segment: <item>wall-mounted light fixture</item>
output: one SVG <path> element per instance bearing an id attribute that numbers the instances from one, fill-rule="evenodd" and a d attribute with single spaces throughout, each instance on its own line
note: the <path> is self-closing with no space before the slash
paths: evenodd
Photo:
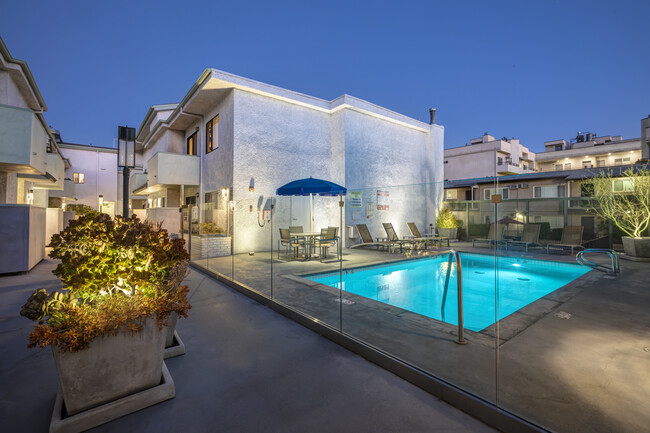
<path id="1" fill-rule="evenodd" d="M 28 204 L 30 205 L 33 204 L 34 194 L 33 195 L 33 190 L 29 190 L 29 191 L 26 197 L 27 203 Z"/>

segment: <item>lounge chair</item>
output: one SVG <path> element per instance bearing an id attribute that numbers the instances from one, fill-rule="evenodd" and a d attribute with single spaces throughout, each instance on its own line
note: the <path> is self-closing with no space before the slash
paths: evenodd
<path id="1" fill-rule="evenodd" d="M 541 227 L 541 224 L 525 224 L 522 233 L 521 240 L 517 241 L 512 240 L 508 240 L 505 242 L 506 246 L 506 250 L 511 247 L 524 247 L 526 252 L 527 252 L 529 248 L 534 246 L 541 247 L 539 243 L 539 239 Z"/>
<path id="2" fill-rule="evenodd" d="M 580 226 L 567 226 L 563 229 L 560 242 L 556 244 L 547 244 L 546 249 L 547 253 L 553 251 L 557 251 L 561 253 L 570 250 L 571 254 L 574 254 L 575 249 L 585 249 L 582 245 L 582 239 L 584 227 Z"/>
<path id="3" fill-rule="evenodd" d="M 418 242 L 424 242 L 425 246 L 430 243 L 435 246 L 435 243 L 438 242 L 440 246 L 442 246 L 442 242 L 446 241 L 448 248 L 449 246 L 449 237 L 443 237 L 430 234 L 422 236 L 416 224 L 412 222 L 407 223 L 407 224 L 413 236 L 413 241 Z"/>
<path id="4" fill-rule="evenodd" d="M 371 247 L 384 248 L 390 251 L 392 246 L 398 243 L 387 241 L 381 241 L 379 240 L 375 241 L 371 235 L 366 225 L 367 224 L 356 224 L 357 231 L 359 232 L 361 243 L 353 245 L 349 248 Z"/>
<path id="5" fill-rule="evenodd" d="M 488 237 L 484 239 L 474 239 L 471 246 L 476 247 L 476 243 L 487 243 L 489 248 L 496 244 L 500 243 L 503 238 L 503 234 L 505 226 L 504 224 L 499 224 L 491 223 L 489 230 Z"/>
<path id="6" fill-rule="evenodd" d="M 382 223 L 383 226 L 387 234 L 388 241 L 393 242 L 399 245 L 400 249 L 400 254 L 403 250 L 403 246 L 406 245 L 413 246 L 415 241 L 411 240 L 399 239 L 391 223 Z"/>

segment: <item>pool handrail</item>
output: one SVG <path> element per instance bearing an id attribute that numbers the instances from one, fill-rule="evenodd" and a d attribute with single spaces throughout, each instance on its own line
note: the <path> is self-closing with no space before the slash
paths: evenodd
<path id="1" fill-rule="evenodd" d="M 459 252 L 452 249 L 449 252 L 448 257 L 447 270 L 441 307 L 441 314 L 443 322 L 444 320 L 444 310 L 446 302 L 448 287 L 452 264 L 452 259 L 455 259 L 457 271 L 458 319 L 458 339 L 454 340 L 454 342 L 464 345 L 468 343 L 464 338 L 463 313 L 462 278 L 462 265 Z"/>
<path id="2" fill-rule="evenodd" d="M 610 249 L 589 248 L 579 252 L 576 256 L 576 261 L 581 264 L 591 267 L 593 269 L 610 274 L 615 276 L 620 273 L 620 269 L 619 265 L 618 256 L 614 250 Z M 598 264 L 590 261 L 584 257 L 584 253 L 604 253 L 610 256 L 611 262 L 611 270 L 604 265 Z"/>

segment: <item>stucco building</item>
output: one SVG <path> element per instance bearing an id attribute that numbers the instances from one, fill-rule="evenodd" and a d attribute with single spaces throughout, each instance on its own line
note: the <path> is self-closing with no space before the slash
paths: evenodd
<path id="1" fill-rule="evenodd" d="M 277 188 L 296 179 L 312 177 L 325 179 L 359 191 L 363 204 L 378 197 L 370 188 L 418 184 L 430 184 L 413 197 L 395 193 L 391 197 L 394 205 L 385 209 L 385 221 L 404 221 L 408 214 L 423 225 L 433 221 L 442 197 L 443 170 L 442 165 L 444 130 L 440 125 L 425 123 L 347 95 L 328 101 L 212 69 L 206 69 L 179 104 L 151 106 L 137 132 L 137 161 L 142 162 L 144 173 L 134 173 L 131 180 L 132 194 L 146 198 L 147 218 L 164 222 L 170 231 L 177 232 L 181 222 L 178 207 L 184 204 L 197 204 L 201 210 L 197 218 L 202 222 L 212 222 L 225 228 L 228 233 L 243 234 L 234 243 L 234 252 L 269 250 L 269 228 L 260 223 L 263 210 L 269 210 Z M 288 227 L 306 205 L 303 198 L 287 200 L 277 199 L 274 203 L 274 224 Z M 317 198 L 314 206 L 318 210 L 312 218 L 316 226 L 339 225 L 339 203 Z M 356 222 L 365 222 L 366 216 L 351 210 L 346 202 L 344 225 L 351 226 Z M 135 210 L 142 202 L 131 196 L 131 205 Z"/>
<path id="2" fill-rule="evenodd" d="M 599 137 L 591 133 L 579 133 L 575 139 L 568 141 L 563 139 L 544 142 L 545 151 L 536 155 L 537 167 L 539 171 L 550 171 L 571 170 L 585 168 L 620 166 L 634 164 L 644 159 L 643 153 L 642 138 L 629 139 L 625 140 L 622 136 L 605 136 Z"/>
<path id="3" fill-rule="evenodd" d="M 119 180 L 117 162 L 117 149 L 64 142 L 59 131 L 54 130 L 53 135 L 62 154 L 70 163 L 65 170 L 65 188 L 50 195 L 50 207 L 59 207 L 63 204 L 82 204 L 113 216 L 122 213 L 118 205 L 118 186 Z"/>
<path id="4" fill-rule="evenodd" d="M 69 164 L 62 155 L 44 118 L 47 107 L 26 62 L 13 58 L 0 38 L 0 222 L 0 238 L 4 242 L 0 252 L 0 273 L 26 271 L 36 265 L 44 256 L 44 248 L 50 234 L 61 226 L 61 209 L 47 210 L 49 191 L 64 189 L 64 170 Z"/>
<path id="5" fill-rule="evenodd" d="M 453 180 L 477 177 L 498 176 L 535 172 L 535 155 L 516 138 L 509 139 L 505 137 L 498 139 L 486 133 L 482 137 L 470 140 L 470 144 L 444 150 L 444 180 Z"/>

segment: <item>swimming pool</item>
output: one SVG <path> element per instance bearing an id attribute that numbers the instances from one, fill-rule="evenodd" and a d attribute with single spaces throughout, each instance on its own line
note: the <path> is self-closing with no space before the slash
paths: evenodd
<path id="1" fill-rule="evenodd" d="M 441 309 L 447 266 L 447 255 L 350 270 L 342 273 L 342 286 L 343 290 L 452 324 L 457 325 L 457 300 L 456 267 L 453 263 L 443 317 Z M 500 256 L 498 260 L 499 320 L 504 318 L 536 300 L 565 285 L 588 272 L 589 268 L 575 264 Z M 461 253 L 463 272 L 463 303 L 465 328 L 474 331 L 479 331 L 495 323 L 495 261 L 492 255 Z M 310 280 L 340 289 L 340 277 L 338 271 L 304 276 Z"/>

